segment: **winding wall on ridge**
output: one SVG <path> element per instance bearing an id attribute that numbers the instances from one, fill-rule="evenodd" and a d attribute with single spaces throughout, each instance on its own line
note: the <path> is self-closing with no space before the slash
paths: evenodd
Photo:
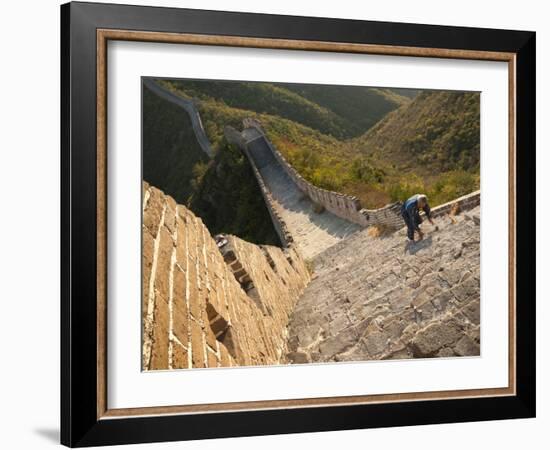
<path id="1" fill-rule="evenodd" d="M 188 114 L 190 118 L 195 136 L 202 150 L 211 158 L 215 155 L 209 140 L 205 133 L 199 113 L 193 102 L 177 95 L 171 92 L 158 84 L 152 78 L 143 78 L 143 84 L 157 95 L 162 98 L 183 108 Z"/>
<path id="2" fill-rule="evenodd" d="M 250 162 L 271 215 L 276 229 L 284 245 L 288 246 L 295 244 L 304 258 L 309 259 L 358 231 L 362 227 L 338 216 L 327 210 L 321 211 L 317 209 L 318 205 L 296 185 L 275 157 L 265 138 L 250 127 L 241 133 L 226 126 L 225 134 L 229 141 L 240 146 Z"/>

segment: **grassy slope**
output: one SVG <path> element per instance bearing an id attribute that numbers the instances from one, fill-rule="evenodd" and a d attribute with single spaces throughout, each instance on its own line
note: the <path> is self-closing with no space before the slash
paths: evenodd
<path id="1" fill-rule="evenodd" d="M 429 166 L 432 170 L 443 171 L 458 168 L 466 170 L 477 168 L 479 161 L 479 93 L 432 92 L 420 94 L 413 102 L 391 113 L 365 134 L 356 140 L 356 144 L 363 148 L 367 154 L 376 155 L 404 169 L 415 169 L 420 165 Z"/>
<path id="2" fill-rule="evenodd" d="M 380 207 L 392 201 L 402 200 L 417 192 L 425 192 L 430 196 L 433 206 L 479 188 L 479 96 L 475 94 L 460 94 L 444 92 L 426 92 L 381 88 L 377 98 L 386 97 L 401 102 L 401 106 L 388 114 L 366 133 L 354 139 L 342 140 L 280 115 L 263 113 L 263 106 L 259 111 L 229 106 L 234 103 L 245 104 L 241 97 L 240 103 L 227 98 L 208 97 L 206 93 L 211 82 L 190 90 L 188 85 L 166 84 L 176 93 L 185 97 L 200 97 L 199 108 L 204 126 L 211 141 L 218 147 L 223 144 L 223 129 L 226 124 L 241 130 L 244 117 L 255 117 L 260 120 L 270 139 L 304 177 L 317 186 L 358 196 L 363 206 L 371 208 Z M 323 94 L 327 105 L 331 98 L 330 108 L 337 109 L 339 99 L 334 90 L 329 89 L 330 94 L 319 91 L 318 102 Z M 264 104 L 269 100 L 265 98 L 247 102 L 249 108 Z M 348 115 L 353 116 L 353 102 L 349 103 Z M 310 88 L 308 96 L 313 99 L 314 88 Z M 338 106 L 344 111 L 345 101 Z"/>
<path id="3" fill-rule="evenodd" d="M 410 99 L 388 89 L 384 89 L 350 86 L 332 86 L 308 84 L 286 84 L 287 88 L 316 103 L 332 111 L 337 114 L 348 122 L 348 130 L 344 137 L 348 138 L 362 134 L 391 111 L 404 104 L 408 103 Z"/>
<path id="4" fill-rule="evenodd" d="M 419 89 L 403 88 L 384 88 L 384 90 L 389 91 L 396 94 L 401 96 L 406 97 L 412 100 L 413 99 L 420 93 L 423 91 Z"/>
<path id="5" fill-rule="evenodd" d="M 389 114 L 366 134 L 348 143 L 363 153 L 367 159 L 387 173 L 384 191 L 389 194 L 391 200 L 402 199 L 415 192 L 422 191 L 427 192 L 434 204 L 441 203 L 479 188 L 479 145 L 480 141 L 479 120 L 479 93 L 425 92 L 418 95 L 412 102 Z"/>

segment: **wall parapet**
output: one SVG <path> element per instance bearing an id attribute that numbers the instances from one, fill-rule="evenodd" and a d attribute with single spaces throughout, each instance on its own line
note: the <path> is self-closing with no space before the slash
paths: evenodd
<path id="1" fill-rule="evenodd" d="M 284 249 L 272 246 L 258 246 L 233 236 L 225 236 L 221 242 L 215 241 L 201 219 L 158 189 L 143 183 L 142 267 L 142 318 L 143 324 L 142 367 L 146 370 L 283 364 L 286 350 L 286 330 L 292 310 L 310 279 L 309 273 L 302 257 L 294 248 Z"/>
<path id="2" fill-rule="evenodd" d="M 238 146 L 248 159 L 267 208 L 272 220 L 273 225 L 283 247 L 287 247 L 291 246 L 293 242 L 293 238 L 284 220 L 275 207 L 275 204 L 273 198 L 252 158 L 251 157 L 246 144 L 246 140 L 243 138 L 242 134 L 230 126 L 226 126 L 224 129 L 224 134 L 228 142 Z"/>
<path id="3" fill-rule="evenodd" d="M 314 202 L 321 206 L 328 211 L 339 217 L 364 227 L 382 224 L 392 227 L 399 227 L 402 223 L 402 219 L 400 215 L 401 202 L 392 203 L 381 208 L 372 210 L 361 207 L 360 201 L 357 197 L 333 191 L 328 190 L 315 186 L 301 176 L 267 137 L 259 121 L 252 118 L 247 118 L 243 120 L 244 130 L 252 128 L 264 139 L 272 153 L 283 169 L 300 190 Z"/>
<path id="4" fill-rule="evenodd" d="M 480 190 L 479 190 L 463 196 L 433 208 L 432 207 L 431 213 L 433 217 L 437 217 L 445 214 L 449 214 L 454 208 L 458 207 L 459 211 L 463 211 L 468 210 L 480 205 Z"/>

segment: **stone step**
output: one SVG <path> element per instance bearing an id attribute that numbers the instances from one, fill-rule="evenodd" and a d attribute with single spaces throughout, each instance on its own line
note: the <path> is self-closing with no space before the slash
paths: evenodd
<path id="1" fill-rule="evenodd" d="M 293 182 L 275 158 L 263 139 L 255 139 L 248 143 L 249 153 L 260 173 L 274 201 L 274 207 L 282 218 L 300 251 L 306 259 L 314 258 L 320 253 L 349 237 L 361 229 L 361 227 L 334 215 L 326 210 L 320 213 L 316 213 L 314 204 Z"/>

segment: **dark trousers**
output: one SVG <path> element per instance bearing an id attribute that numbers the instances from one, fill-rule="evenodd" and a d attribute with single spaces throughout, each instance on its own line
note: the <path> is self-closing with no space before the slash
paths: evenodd
<path id="1" fill-rule="evenodd" d="M 415 214 L 412 218 L 406 210 L 402 210 L 401 213 L 407 227 L 407 236 L 410 240 L 414 240 L 414 233 L 418 228 L 419 224 L 421 224 L 422 220 L 419 214 Z"/>

